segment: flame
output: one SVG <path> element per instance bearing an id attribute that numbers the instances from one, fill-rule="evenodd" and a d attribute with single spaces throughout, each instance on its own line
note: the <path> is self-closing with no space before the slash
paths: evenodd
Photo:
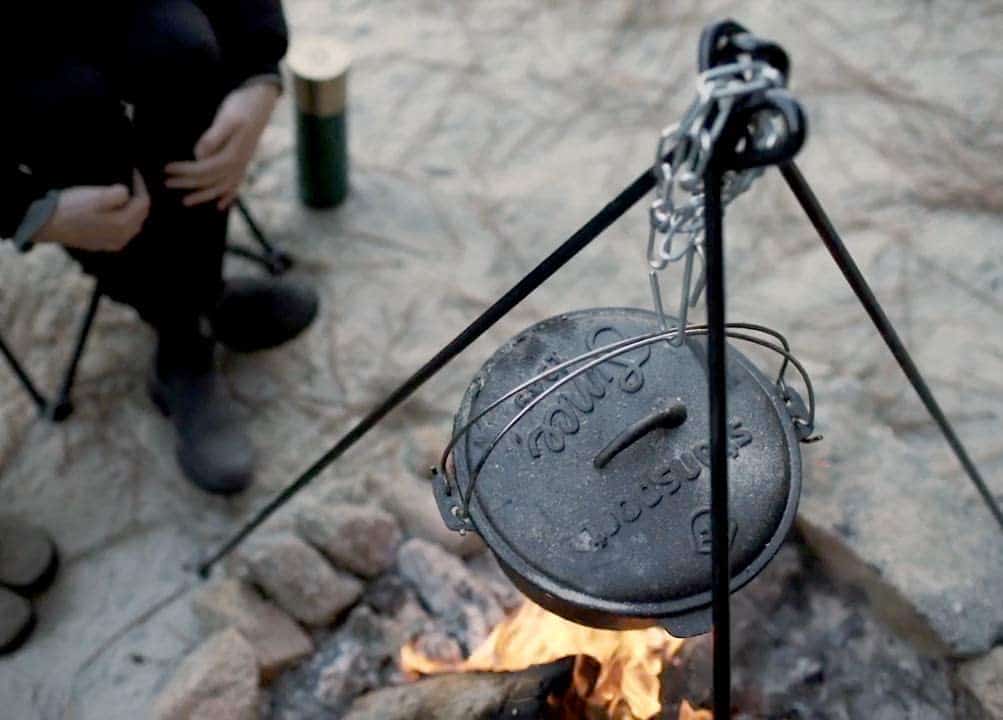
<path id="1" fill-rule="evenodd" d="M 450 672 L 485 671 L 517 671 L 569 656 L 577 656 L 572 687 L 590 709 L 603 711 L 610 720 L 648 720 L 660 712 L 660 675 L 665 663 L 678 653 L 684 642 L 659 628 L 623 631 L 601 630 L 577 625 L 526 601 L 517 611 L 495 628 L 484 642 L 466 660 L 454 662 L 434 660 L 421 653 L 413 642 L 402 646 L 400 660 L 402 669 L 412 674 L 426 675 Z M 708 711 L 695 711 L 684 701 L 679 712 L 679 720 L 713 720 Z M 593 658 L 599 665 L 598 676 L 590 677 L 585 656 Z"/>
<path id="2" fill-rule="evenodd" d="M 703 709 L 699 710 L 694 710 L 686 700 L 683 700 L 680 706 L 678 720 L 713 720 L 713 715 L 711 711 Z"/>

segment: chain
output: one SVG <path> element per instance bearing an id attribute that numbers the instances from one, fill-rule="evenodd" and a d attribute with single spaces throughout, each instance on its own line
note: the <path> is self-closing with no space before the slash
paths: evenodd
<path id="1" fill-rule="evenodd" d="M 774 67 L 759 60 L 743 60 L 710 69 L 697 77 L 697 97 L 689 107 L 680 122 L 665 129 L 657 142 L 654 170 L 656 178 L 655 199 L 650 208 L 650 228 L 647 252 L 651 288 L 655 308 L 663 328 L 668 330 L 668 319 L 664 312 L 657 273 L 672 263 L 685 260 L 678 319 L 680 327 L 685 327 L 689 308 L 698 302 L 704 287 L 703 255 L 704 209 L 703 176 L 714 148 L 737 101 L 749 95 L 785 85 L 784 76 Z M 723 179 L 721 203 L 725 206 L 748 189 L 763 172 L 763 168 L 752 168 L 747 170 L 726 172 Z M 771 147 L 779 137 L 777 129 L 764 117 L 755 123 L 752 132 L 756 145 Z M 693 272 L 695 256 L 701 258 L 701 269 L 694 285 Z M 686 336 L 679 332 L 671 342 L 681 344 Z M 671 162 L 665 159 L 671 152 Z"/>

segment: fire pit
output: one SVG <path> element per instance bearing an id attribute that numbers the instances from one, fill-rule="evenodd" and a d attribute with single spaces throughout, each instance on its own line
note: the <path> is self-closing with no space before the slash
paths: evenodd
<path id="1" fill-rule="evenodd" d="M 678 640 L 657 627 L 624 631 L 599 630 L 574 624 L 521 599 L 487 553 L 464 562 L 427 541 L 409 540 L 400 549 L 396 565 L 370 582 L 358 605 L 334 629 L 316 634 L 316 653 L 271 684 L 268 717 L 277 720 L 368 720 L 467 720 L 471 717 L 495 718 L 528 717 L 600 720 L 709 720 L 712 654 L 708 636 Z M 955 711 L 948 664 L 926 659 L 876 620 L 868 603 L 850 588 L 834 586 L 795 537 L 784 545 L 772 561 L 734 600 L 736 717 L 742 719 L 833 717 L 972 717 Z"/>

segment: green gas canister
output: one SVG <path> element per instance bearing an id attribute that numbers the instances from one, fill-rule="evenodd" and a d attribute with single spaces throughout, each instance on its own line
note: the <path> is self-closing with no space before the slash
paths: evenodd
<path id="1" fill-rule="evenodd" d="M 347 91 L 350 56 L 348 49 L 330 38 L 314 36 L 293 39 L 286 61 L 294 89 L 298 175 L 300 197 L 306 205 L 316 208 L 330 208 L 340 203 L 347 195 L 349 184 L 349 166 L 347 120 Z"/>

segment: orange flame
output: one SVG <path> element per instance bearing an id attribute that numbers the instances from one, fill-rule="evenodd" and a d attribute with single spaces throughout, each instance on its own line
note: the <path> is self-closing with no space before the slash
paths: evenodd
<path id="1" fill-rule="evenodd" d="M 407 672 L 424 675 L 452 672 L 481 671 L 517 671 L 569 656 L 579 656 L 572 685 L 582 695 L 587 707 L 600 711 L 613 720 L 648 720 L 660 712 L 660 675 L 665 663 L 677 653 L 685 642 L 658 628 L 624 631 L 601 630 L 578 625 L 557 616 L 528 601 L 510 617 L 498 625 L 468 659 L 456 662 L 438 661 L 421 653 L 412 642 L 401 648 L 400 666 Z M 680 708 L 679 720 L 713 720 L 708 711 L 694 711 L 685 701 Z M 582 655 L 594 658 L 600 666 L 598 678 L 583 678 L 584 668 Z"/>
<path id="2" fill-rule="evenodd" d="M 686 700 L 683 700 L 680 706 L 678 720 L 713 720 L 713 715 L 711 711 L 703 709 L 699 710 L 694 710 Z"/>

